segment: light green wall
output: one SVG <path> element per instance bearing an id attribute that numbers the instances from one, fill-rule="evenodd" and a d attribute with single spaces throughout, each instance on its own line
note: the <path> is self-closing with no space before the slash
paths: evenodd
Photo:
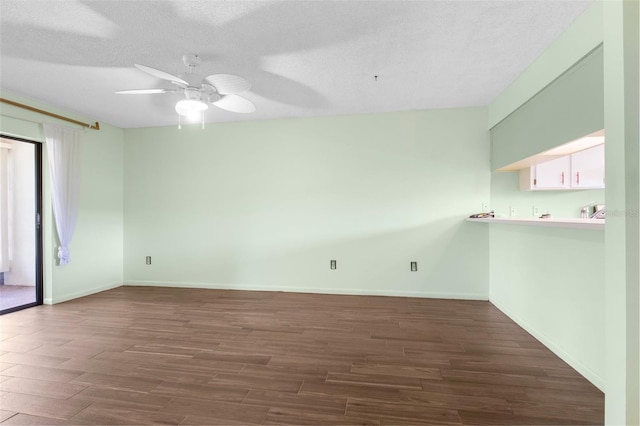
<path id="1" fill-rule="evenodd" d="M 48 164 L 45 149 L 43 149 L 43 174 L 44 276 L 45 303 L 56 303 L 122 285 L 123 241 L 123 130 L 102 123 L 100 131 L 88 130 L 84 132 L 79 213 L 75 234 L 70 246 L 72 262 L 62 267 L 56 263 L 57 239 L 53 222 Z M 50 122 L 73 127 L 75 125 L 2 103 L 0 107 L 0 132 L 6 134 L 37 141 L 44 141 L 41 122 Z M 3 92 L 2 97 L 87 122 L 91 120 L 36 101 Z"/>
<path id="2" fill-rule="evenodd" d="M 604 232 L 600 231 L 533 227 L 493 224 L 490 228 L 490 300 L 511 317 L 597 386 L 604 390 L 606 384 L 606 365 L 604 301 L 605 251 Z M 564 96 L 572 96 L 565 84 L 551 84 L 590 52 L 602 43 L 602 4 L 596 2 L 506 90 L 489 107 L 489 128 L 509 116 L 503 123 L 519 114 L 533 121 L 545 111 L 535 110 L 535 116 L 527 117 L 532 112 L 521 106 L 540 94 L 552 99 L 560 93 Z M 517 172 L 493 172 L 491 180 L 491 207 L 499 216 L 508 216 L 510 206 L 515 207 L 517 217 L 533 217 L 533 206 L 538 207 L 541 213 L 550 213 L 555 217 L 579 217 L 580 208 L 590 202 L 604 203 L 605 191 L 519 191 Z M 519 141 L 521 146 L 508 146 L 504 144 L 492 144 L 492 158 L 498 167 L 549 149 L 550 138 L 574 133 L 575 128 L 593 126 L 594 119 L 602 129 L 603 117 L 589 118 L 585 116 L 574 116 L 570 123 L 555 120 L 552 129 L 553 135 L 542 138 L 530 137 Z M 536 125 L 542 130 L 549 120 L 543 120 Z M 536 136 L 535 128 L 524 132 L 531 136 Z M 554 142 L 560 145 L 568 139 Z"/>
<path id="3" fill-rule="evenodd" d="M 88 130 L 84 133 L 82 160 L 80 203 L 76 230 L 70 246 L 72 262 L 62 267 L 55 266 L 53 270 L 54 286 L 53 301 L 54 303 L 122 285 L 123 281 L 123 160 L 123 130 L 102 124 L 100 131 Z"/>
<path id="4" fill-rule="evenodd" d="M 490 301 L 601 389 L 605 387 L 604 280 L 604 231 L 599 231 L 492 224 L 490 228 Z M 491 182 L 491 207 L 498 216 L 506 217 L 510 216 L 510 207 L 514 207 L 516 217 L 533 217 L 533 206 L 538 207 L 541 213 L 551 213 L 553 217 L 579 217 L 581 207 L 591 202 L 604 203 L 605 190 L 564 191 L 519 191 L 518 186 L 518 172 L 493 172 Z"/>
<path id="5" fill-rule="evenodd" d="M 595 230 L 548 228 L 502 224 L 491 224 L 490 252 L 491 278 L 490 300 L 494 304 L 547 346 L 603 391 L 605 387 L 604 308 L 604 232 Z"/>
<path id="6" fill-rule="evenodd" d="M 534 232 L 522 228 L 493 225 L 490 232 L 491 262 L 491 300 L 588 377 L 592 374 L 602 380 L 605 390 L 605 422 L 612 425 L 638 424 L 640 399 L 640 321 L 639 317 L 640 223 L 637 215 L 640 208 L 639 89 L 640 15 L 638 2 L 634 0 L 621 1 L 598 1 L 506 91 L 489 108 L 489 127 L 493 126 L 517 108 L 551 81 L 600 42 L 604 42 L 604 119 L 606 135 L 606 191 L 607 219 L 603 242 L 596 232 L 571 230 Z M 515 194 L 513 177 L 494 174 L 492 178 L 492 204 L 504 205 L 511 185 L 514 201 L 525 204 L 524 197 L 533 204 L 551 201 L 550 194 Z M 552 205 L 553 211 L 562 211 L 579 201 L 575 194 L 567 194 L 568 198 Z M 592 349 L 585 345 L 589 342 L 563 334 L 567 329 L 582 337 L 587 327 L 593 327 Z M 561 330 L 555 330 L 527 299 L 544 304 L 541 313 L 557 319 Z M 601 318 L 604 313 L 604 327 L 593 322 L 593 318 Z M 541 270 L 540 262 L 550 265 L 549 272 Z M 598 282 L 604 289 L 599 301 L 595 303 L 599 293 Z M 513 279 L 519 271 L 525 271 L 528 275 Z M 584 194 L 589 201 L 596 198 Z"/>
<path id="7" fill-rule="evenodd" d="M 603 74 L 603 49 L 600 45 L 505 119 L 490 130 L 492 152 L 491 159 L 492 170 L 495 170 L 585 136 L 604 129 L 603 97 L 604 93 Z"/>
<path id="8" fill-rule="evenodd" d="M 187 286 L 319 292 L 427 296 L 486 299 L 488 295 L 488 230 L 463 221 L 465 216 L 480 209 L 489 196 L 488 138 L 486 108 L 447 110 L 219 124 L 205 127 L 131 129 L 125 131 L 125 282 L 132 284 Z M 419 272 L 409 272 L 409 261 L 418 261 Z M 337 259 L 338 270 L 330 271 L 329 260 Z M 153 265 L 144 265 L 146 255 L 152 256 Z"/>
<path id="9" fill-rule="evenodd" d="M 603 42 L 602 1 L 595 1 L 582 15 L 578 17 L 570 27 L 559 37 L 506 89 L 488 106 L 488 118 L 489 129 L 493 127 L 535 95 L 595 48 Z"/>
<path id="10" fill-rule="evenodd" d="M 607 191 L 606 202 L 608 210 L 606 230 L 606 295 L 607 337 L 606 341 L 607 359 L 607 393 L 605 413 L 607 424 L 640 424 L 640 321 L 639 316 L 640 226 L 638 213 L 640 209 L 640 192 L 639 105 L 640 19 L 639 2 L 633 1 L 605 2 L 604 10 L 605 46 L 605 61 L 604 66 L 605 86 L 606 172 Z"/>

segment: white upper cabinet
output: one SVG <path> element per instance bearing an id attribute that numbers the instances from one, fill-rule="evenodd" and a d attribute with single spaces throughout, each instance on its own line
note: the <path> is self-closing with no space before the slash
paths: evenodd
<path id="1" fill-rule="evenodd" d="M 570 182 L 571 164 L 570 158 L 566 156 L 544 162 L 520 171 L 520 190 L 550 190 L 569 189 Z"/>
<path id="2" fill-rule="evenodd" d="M 605 177 L 605 145 L 601 144 L 593 147 L 531 166 L 520 170 L 520 189 L 528 191 L 535 190 L 591 189 L 600 189 L 605 187 L 604 181 Z"/>
<path id="3" fill-rule="evenodd" d="M 569 188 L 570 177 L 570 169 L 571 163 L 569 157 L 562 157 L 539 164 L 535 166 L 535 170 L 534 189 L 560 189 Z"/>
<path id="4" fill-rule="evenodd" d="M 605 145 L 603 144 L 581 151 L 577 152 L 571 155 L 571 187 L 581 189 L 604 188 L 605 178 Z"/>

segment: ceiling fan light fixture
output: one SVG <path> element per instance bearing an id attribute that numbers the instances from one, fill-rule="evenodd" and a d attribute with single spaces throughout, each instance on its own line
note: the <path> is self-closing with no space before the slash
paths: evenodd
<path id="1" fill-rule="evenodd" d="M 204 102 L 200 100 L 194 99 L 184 99 L 177 102 L 175 108 L 176 111 L 179 115 L 192 120 L 196 120 L 200 118 L 202 112 L 208 109 L 208 105 Z"/>
<path id="2" fill-rule="evenodd" d="M 183 55 L 183 61 L 187 69 L 186 73 L 178 76 L 147 66 L 135 64 L 136 68 L 150 75 L 170 82 L 179 87 L 172 89 L 159 88 L 145 89 L 122 90 L 115 93 L 133 95 L 163 93 L 181 93 L 185 96 L 175 104 L 175 110 L 178 115 L 179 128 L 183 117 L 188 121 L 193 122 L 200 120 L 204 127 L 204 112 L 212 105 L 223 110 L 238 113 L 250 113 L 255 111 L 255 105 L 249 100 L 238 94 L 248 90 L 252 86 L 245 78 L 232 74 L 215 74 L 204 77 L 194 70 L 202 63 L 198 55 Z"/>

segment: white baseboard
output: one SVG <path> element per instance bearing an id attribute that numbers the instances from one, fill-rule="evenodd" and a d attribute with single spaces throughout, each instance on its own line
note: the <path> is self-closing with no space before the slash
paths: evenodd
<path id="1" fill-rule="evenodd" d="M 403 297 L 432 298 L 470 300 L 480 300 L 487 301 L 489 296 L 481 294 L 465 293 L 425 292 L 394 290 L 393 291 L 372 289 L 344 289 L 300 287 L 269 285 L 265 286 L 252 284 L 227 284 L 192 282 L 154 281 L 143 281 L 129 280 L 124 283 L 124 286 L 137 286 L 190 288 L 232 290 L 263 291 L 273 291 L 303 293 L 330 294 L 361 295 Z"/>
<path id="2" fill-rule="evenodd" d="M 109 290 L 120 287 L 123 285 L 120 281 L 119 283 L 115 283 L 107 284 L 78 292 L 73 293 L 60 296 L 52 298 L 45 298 L 43 301 L 44 304 L 50 305 L 65 302 L 74 299 L 90 295 L 104 291 Z"/>
<path id="3" fill-rule="evenodd" d="M 538 340 L 559 357 L 599 389 L 604 392 L 605 388 L 605 382 L 603 378 L 592 370 L 576 359 L 543 333 L 539 332 L 524 320 L 509 310 L 501 303 L 494 299 L 488 300 L 506 315 Z"/>

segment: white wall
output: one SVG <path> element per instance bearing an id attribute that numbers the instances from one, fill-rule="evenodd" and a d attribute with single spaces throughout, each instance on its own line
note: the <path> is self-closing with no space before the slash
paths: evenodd
<path id="1" fill-rule="evenodd" d="M 12 187 L 10 191 L 12 195 L 12 228 L 10 232 L 11 240 L 11 270 L 4 274 L 5 285 L 35 286 L 36 281 L 35 274 L 35 159 L 34 145 L 27 143 L 22 143 L 11 141 L 12 148 L 10 152 L 12 164 Z"/>
<path id="2" fill-rule="evenodd" d="M 489 197 L 488 140 L 486 109 L 478 108 L 208 125 L 204 131 L 198 127 L 134 129 L 125 130 L 125 282 L 132 284 L 320 292 L 426 296 L 487 299 L 488 295 L 488 230 L 463 221 L 466 216 L 479 210 Z M 409 272 L 409 261 L 418 261 L 419 272 Z M 330 271 L 329 260 L 337 260 L 338 270 Z M 153 260 L 152 265 L 144 265 L 148 254 Z"/>

